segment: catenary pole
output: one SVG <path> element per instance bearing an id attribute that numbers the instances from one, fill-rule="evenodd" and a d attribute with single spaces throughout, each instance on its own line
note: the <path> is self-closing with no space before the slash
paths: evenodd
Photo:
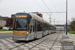
<path id="1" fill-rule="evenodd" d="M 68 0 L 66 0 L 66 36 L 67 34 L 67 10 L 68 4 Z"/>

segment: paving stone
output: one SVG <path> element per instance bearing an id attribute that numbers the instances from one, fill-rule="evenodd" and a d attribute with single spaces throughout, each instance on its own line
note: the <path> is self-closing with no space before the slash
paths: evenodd
<path id="1" fill-rule="evenodd" d="M 46 50 L 43 48 L 39 48 L 39 50 Z"/>
<path id="2" fill-rule="evenodd" d="M 2 39 L 0 41 L 3 41 L 0 43 L 0 46 L 1 46 L 0 49 L 4 50 L 5 49 L 9 50 L 10 49 L 13 48 L 12 50 L 29 50 L 31 48 L 31 50 L 49 50 L 49 48 L 51 48 L 51 47 L 58 34 L 52 34 L 44 37 L 40 39 L 28 43 L 23 43 L 21 42 L 21 43 L 17 43 L 12 40 L 12 38 L 10 37 L 9 38 Z M 60 38 L 58 38 L 54 46 L 58 45 L 59 47 L 61 45 L 59 41 L 60 41 L 61 37 L 59 36 Z M 56 49 L 57 47 L 55 47 L 55 48 L 53 47 L 53 49 Z M 43 40 L 45 40 L 44 43 Z M 35 46 L 34 48 L 33 46 Z M 39 44 L 37 45 L 37 44 Z M 18 46 L 16 47 L 16 46 Z M 46 38 L 47 38 L 47 39 Z M 45 40 L 46 39 L 46 40 Z M 40 43 L 41 42 L 41 43 Z M 40 43 L 40 44 L 39 43 Z M 59 44 L 59 45 L 58 44 Z M 33 48 L 32 48 L 33 47 Z"/>
<path id="3" fill-rule="evenodd" d="M 30 49 L 32 50 L 39 50 L 39 48 L 35 48 L 37 47 Z"/>
<path id="4" fill-rule="evenodd" d="M 18 48 L 20 49 L 16 49 L 19 50 L 25 50 L 22 48 Z"/>
<path id="5" fill-rule="evenodd" d="M 60 50 L 60 48 L 52 48 L 54 49 L 50 49 L 53 50 Z"/>
<path id="6" fill-rule="evenodd" d="M 15 42 L 11 39 L 5 38 L 7 40 L 12 43 L 13 42 Z"/>

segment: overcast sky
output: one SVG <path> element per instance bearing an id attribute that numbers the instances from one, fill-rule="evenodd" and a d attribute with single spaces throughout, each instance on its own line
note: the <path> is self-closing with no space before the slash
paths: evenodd
<path id="1" fill-rule="evenodd" d="M 18 12 L 24 12 L 25 11 L 25 12 L 66 12 L 66 0 L 44 0 L 42 1 L 42 0 L 0 0 L 0 14 L 1 16 L 8 16 L 8 17 L 11 17 L 11 14 L 14 14 Z M 52 21 L 54 21 L 55 18 L 55 21 L 56 21 L 55 24 L 65 24 L 65 21 L 66 21 L 66 16 L 65 16 L 65 13 L 59 13 L 57 14 L 57 13 L 43 13 L 43 18 L 46 20 L 49 21 L 49 18 L 50 17 L 49 14 L 51 14 Z M 75 17 L 75 0 L 68 0 L 68 22 L 70 22 L 72 18 L 72 17 Z M 47 7 L 45 6 L 46 3 Z M 54 24 L 54 22 L 51 23 Z M 44 3 L 45 2 L 45 4 Z M 49 7 L 47 8 L 47 7 Z M 48 8 L 50 8 L 48 9 Z M 44 1 L 44 2 L 43 1 Z M 58 21 L 58 22 L 57 21 Z M 59 22 L 60 21 L 60 22 Z"/>

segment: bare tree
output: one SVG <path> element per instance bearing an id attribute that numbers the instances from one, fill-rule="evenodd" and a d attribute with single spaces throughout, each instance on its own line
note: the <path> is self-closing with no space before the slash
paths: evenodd
<path id="1" fill-rule="evenodd" d="M 69 26 L 69 30 L 71 31 L 75 31 L 75 18 L 72 18 L 72 21 Z"/>

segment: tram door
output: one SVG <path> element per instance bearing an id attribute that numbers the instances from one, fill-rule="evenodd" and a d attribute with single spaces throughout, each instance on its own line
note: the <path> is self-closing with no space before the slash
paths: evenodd
<path id="1" fill-rule="evenodd" d="M 31 31 L 30 38 L 31 39 L 37 38 L 36 37 L 36 21 L 33 19 L 31 23 L 31 29 L 30 33 Z"/>
<path id="2" fill-rule="evenodd" d="M 37 22 L 37 38 L 41 38 L 42 36 L 42 22 L 38 21 Z"/>
<path id="3" fill-rule="evenodd" d="M 34 20 L 34 29 L 33 30 L 34 34 L 34 38 L 37 38 L 37 22 L 38 21 Z"/>

